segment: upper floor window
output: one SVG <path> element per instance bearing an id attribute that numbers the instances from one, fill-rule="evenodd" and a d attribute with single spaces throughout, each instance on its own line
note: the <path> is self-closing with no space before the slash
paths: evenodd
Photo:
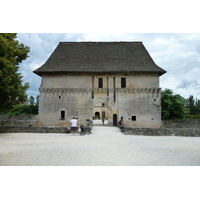
<path id="1" fill-rule="evenodd" d="M 98 86 L 99 88 L 103 88 L 103 78 L 98 78 Z"/>
<path id="2" fill-rule="evenodd" d="M 126 88 L 126 78 L 121 78 L 121 88 Z"/>

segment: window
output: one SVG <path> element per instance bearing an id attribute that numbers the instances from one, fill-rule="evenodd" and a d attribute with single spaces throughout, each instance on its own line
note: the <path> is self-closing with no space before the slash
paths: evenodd
<path id="1" fill-rule="evenodd" d="M 103 88 L 103 78 L 99 78 L 98 80 L 98 84 L 99 88 Z"/>
<path id="2" fill-rule="evenodd" d="M 65 118 L 65 111 L 62 110 L 61 113 L 61 120 L 64 120 Z"/>
<path id="3" fill-rule="evenodd" d="M 94 76 L 92 76 L 92 100 L 94 97 Z"/>
<path id="4" fill-rule="evenodd" d="M 136 116 L 132 116 L 132 121 L 136 121 Z"/>
<path id="5" fill-rule="evenodd" d="M 115 77 L 113 77 L 113 91 L 114 89 L 113 95 L 114 99 L 114 103 L 116 103 L 116 86 Z"/>
<path id="6" fill-rule="evenodd" d="M 126 78 L 121 78 L 121 88 L 126 88 Z"/>

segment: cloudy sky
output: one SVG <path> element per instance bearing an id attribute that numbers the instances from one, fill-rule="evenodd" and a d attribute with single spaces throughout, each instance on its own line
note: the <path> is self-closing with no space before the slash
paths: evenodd
<path id="1" fill-rule="evenodd" d="M 196 98 L 200 99 L 200 34 L 196 33 L 146 33 L 141 34 L 139 33 L 71 33 L 18 33 L 18 41 L 30 47 L 29 58 L 20 65 L 20 72 L 22 73 L 24 82 L 30 82 L 30 88 L 27 92 L 30 97 L 30 95 L 37 96 L 39 93 L 38 88 L 39 88 L 41 80 L 39 76 L 35 75 L 32 71 L 38 68 L 46 61 L 58 44 L 60 42 L 69 41 L 73 41 L 77 42 L 82 41 L 142 41 L 148 51 L 156 64 L 168 72 L 160 77 L 160 87 L 163 89 L 167 88 L 172 89 L 175 94 L 179 94 L 187 99 L 191 94 Z"/>

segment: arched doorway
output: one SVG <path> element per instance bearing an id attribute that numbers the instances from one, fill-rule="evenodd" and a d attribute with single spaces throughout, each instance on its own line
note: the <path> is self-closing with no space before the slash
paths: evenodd
<path id="1" fill-rule="evenodd" d="M 104 125 L 108 125 L 108 107 L 105 103 L 101 102 L 99 102 L 95 104 L 93 108 L 93 124 L 98 125 L 103 125 L 102 119 L 104 119 Z"/>
<path id="2" fill-rule="evenodd" d="M 100 119 L 100 113 L 99 112 L 95 112 L 94 120 L 95 119 Z"/>
<path id="3" fill-rule="evenodd" d="M 117 126 L 117 114 L 113 114 L 113 126 Z"/>

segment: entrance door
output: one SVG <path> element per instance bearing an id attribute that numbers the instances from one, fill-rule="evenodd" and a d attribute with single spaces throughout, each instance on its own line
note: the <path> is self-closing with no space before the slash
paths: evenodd
<path id="1" fill-rule="evenodd" d="M 100 119 L 100 114 L 101 113 L 97 112 L 95 114 L 95 119 Z"/>
<path id="2" fill-rule="evenodd" d="M 113 126 L 117 126 L 117 114 L 113 114 Z"/>

